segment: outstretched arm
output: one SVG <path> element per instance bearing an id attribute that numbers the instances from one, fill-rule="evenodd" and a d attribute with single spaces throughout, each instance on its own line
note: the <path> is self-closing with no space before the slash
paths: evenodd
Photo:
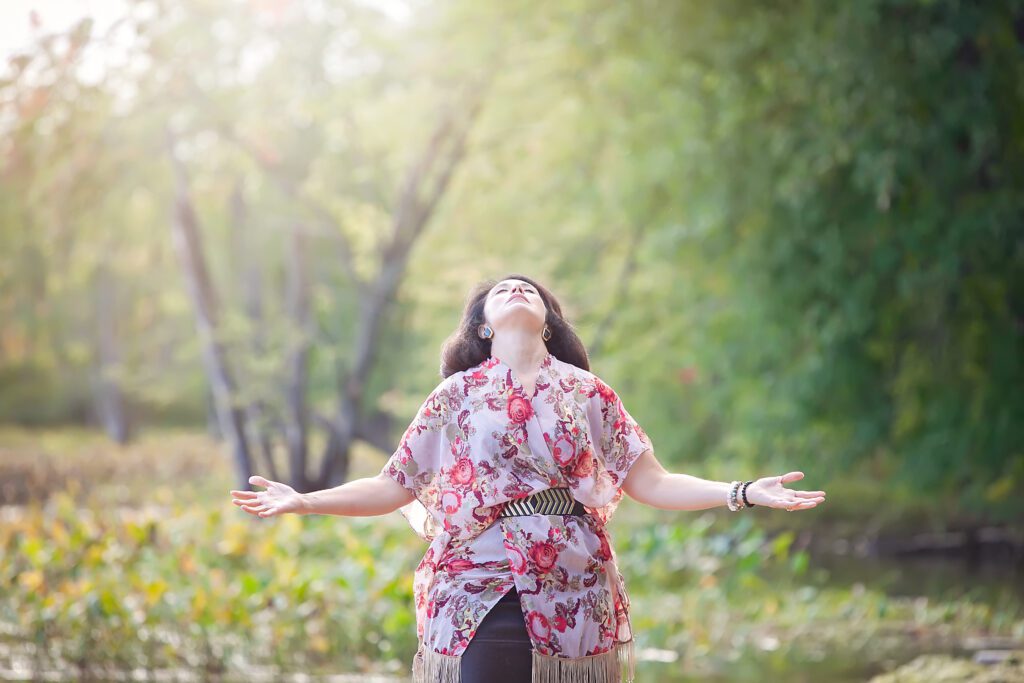
<path id="1" fill-rule="evenodd" d="M 730 483 L 703 479 L 689 475 L 668 472 L 655 457 L 652 450 L 647 450 L 632 466 L 623 484 L 625 493 L 639 502 L 658 508 L 673 510 L 699 510 L 726 505 Z M 809 509 L 824 501 L 825 491 L 803 491 L 787 489 L 782 485 L 804 477 L 803 472 L 790 472 L 784 475 L 766 477 L 758 479 L 747 488 L 747 499 L 756 506 L 800 510 Z"/>
<path id="2" fill-rule="evenodd" d="M 370 516 L 387 514 L 411 502 L 414 497 L 412 493 L 384 474 L 353 480 L 333 488 L 300 494 L 286 484 L 269 480 L 257 475 L 250 477 L 250 484 L 267 487 L 265 491 L 258 492 L 232 490 L 233 503 L 248 513 L 261 517 L 269 517 L 290 512 L 297 514 L 329 514 L 343 516 Z"/>

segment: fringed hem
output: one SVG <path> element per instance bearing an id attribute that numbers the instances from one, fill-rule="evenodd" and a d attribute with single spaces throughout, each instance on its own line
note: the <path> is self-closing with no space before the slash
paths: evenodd
<path id="1" fill-rule="evenodd" d="M 571 658 L 542 654 L 532 649 L 532 683 L 633 683 L 635 676 L 635 659 L 634 640 L 619 642 L 609 651 L 585 657 Z M 448 655 L 421 648 L 414 657 L 412 667 L 412 683 L 461 683 L 461 656 Z"/>
<path id="2" fill-rule="evenodd" d="M 574 658 L 545 655 L 533 650 L 532 667 L 532 683 L 633 683 L 635 676 L 635 661 L 634 640 L 617 643 L 610 651 L 594 655 Z"/>
<path id="3" fill-rule="evenodd" d="M 461 657 L 453 655 L 448 655 L 421 648 L 414 657 L 412 668 L 412 683 L 461 683 Z"/>

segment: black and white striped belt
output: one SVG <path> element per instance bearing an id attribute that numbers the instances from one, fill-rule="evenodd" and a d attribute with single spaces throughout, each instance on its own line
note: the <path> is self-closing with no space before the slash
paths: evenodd
<path id="1" fill-rule="evenodd" d="M 569 488 L 550 488 L 535 493 L 526 497 L 508 501 L 503 508 L 500 517 L 522 516 L 529 515 L 583 515 L 588 514 L 583 504 L 574 499 Z"/>

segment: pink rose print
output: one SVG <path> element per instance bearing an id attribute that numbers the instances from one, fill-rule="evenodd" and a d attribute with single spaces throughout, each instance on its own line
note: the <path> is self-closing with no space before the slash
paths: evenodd
<path id="1" fill-rule="evenodd" d="M 576 453 L 576 448 L 574 443 L 566 437 L 560 437 L 555 442 L 552 450 L 552 454 L 556 461 L 562 466 L 566 466 L 571 463 Z"/>
<path id="2" fill-rule="evenodd" d="M 551 627 L 546 617 L 538 611 L 530 611 L 527 617 L 527 623 L 530 631 L 534 638 L 541 642 L 545 643 L 549 641 L 551 632 Z"/>
<path id="3" fill-rule="evenodd" d="M 650 440 L 646 433 L 639 424 L 635 424 L 634 429 L 635 433 L 644 441 L 650 441 Z"/>
<path id="4" fill-rule="evenodd" d="M 518 424 L 525 423 L 529 418 L 533 416 L 533 409 L 531 403 L 521 396 L 515 395 L 509 399 L 508 406 L 508 415 L 511 421 Z"/>
<path id="5" fill-rule="evenodd" d="M 454 514 L 460 509 L 462 501 L 462 497 L 457 491 L 449 490 L 443 493 L 440 500 L 441 506 L 444 511 L 449 514 Z"/>
<path id="6" fill-rule="evenodd" d="M 566 620 L 563 616 L 559 615 L 553 619 L 553 624 L 554 628 L 560 632 L 564 632 L 567 626 Z"/>
<path id="7" fill-rule="evenodd" d="M 541 571 L 548 571 L 555 563 L 558 556 L 558 552 L 554 545 L 545 541 L 533 543 L 529 551 L 530 558 Z"/>
<path id="8" fill-rule="evenodd" d="M 450 473 L 450 481 L 455 485 L 460 486 L 464 486 L 473 482 L 475 474 L 473 463 L 468 457 L 462 456 L 454 465 Z"/>
<path id="9" fill-rule="evenodd" d="M 447 563 L 447 567 L 450 573 L 457 574 L 475 568 L 476 564 L 472 560 L 464 558 L 457 558 L 451 560 Z"/>
<path id="10" fill-rule="evenodd" d="M 626 419 L 626 413 L 624 405 L 619 404 L 618 409 L 618 417 L 614 425 L 614 428 L 617 432 L 624 431 L 627 422 Z"/>
<path id="11" fill-rule="evenodd" d="M 609 386 L 599 379 L 595 378 L 595 386 L 603 402 L 608 403 L 612 403 L 615 399 L 615 393 Z"/>
<path id="12" fill-rule="evenodd" d="M 611 548 L 606 535 L 603 530 L 598 530 L 597 534 L 600 541 L 600 549 L 598 555 L 599 559 L 605 561 L 611 559 L 612 555 Z"/>
<path id="13" fill-rule="evenodd" d="M 594 466 L 594 462 L 591 451 L 589 449 L 581 453 L 574 466 L 572 474 L 578 478 L 585 478 L 593 472 Z"/>
<path id="14" fill-rule="evenodd" d="M 527 561 L 521 550 L 514 546 L 504 543 L 510 563 L 511 570 L 514 574 L 521 575 L 525 574 L 527 569 Z"/>

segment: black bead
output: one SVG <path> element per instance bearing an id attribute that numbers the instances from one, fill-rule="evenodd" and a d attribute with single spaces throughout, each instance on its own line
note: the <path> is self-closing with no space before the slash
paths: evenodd
<path id="1" fill-rule="evenodd" d="M 746 481 L 741 488 L 741 492 L 743 500 L 746 505 L 750 507 L 754 507 L 755 505 L 749 502 L 747 498 L 746 493 L 747 486 L 754 481 Z"/>

